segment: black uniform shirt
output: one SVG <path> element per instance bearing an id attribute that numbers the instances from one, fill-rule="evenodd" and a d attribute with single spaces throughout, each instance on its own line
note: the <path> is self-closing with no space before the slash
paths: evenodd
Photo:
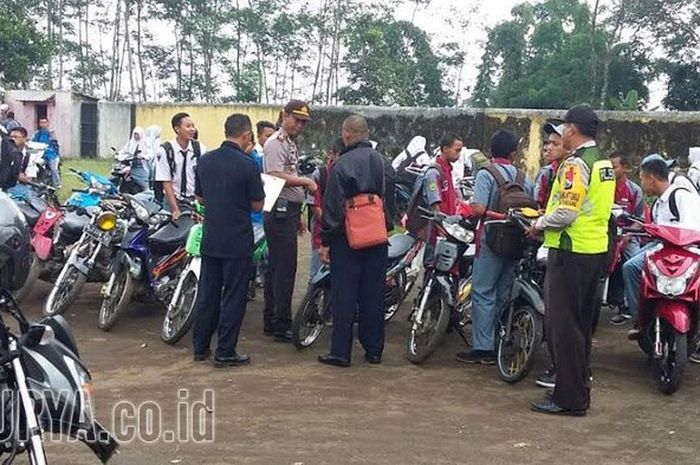
<path id="1" fill-rule="evenodd" d="M 259 171 L 253 159 L 242 152 L 238 145 L 229 141 L 224 141 L 220 148 L 203 155 L 199 160 L 196 177 L 195 191 L 197 196 L 203 197 L 205 206 L 205 215 L 202 242 L 202 254 L 210 257 L 241 259 L 250 256 L 253 250 L 253 231 L 250 218 L 251 202 L 264 200 L 264 193 Z"/>

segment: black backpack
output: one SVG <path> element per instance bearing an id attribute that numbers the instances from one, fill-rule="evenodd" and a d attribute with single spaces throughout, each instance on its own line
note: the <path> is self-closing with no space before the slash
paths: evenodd
<path id="1" fill-rule="evenodd" d="M 437 170 L 443 177 L 443 172 L 437 164 L 432 164 L 426 169 L 425 173 L 416 180 L 412 193 L 407 205 L 406 216 L 407 214 L 406 230 L 411 234 L 418 235 L 424 230 L 427 225 L 427 221 L 423 218 L 419 207 L 428 208 L 431 206 L 426 205 L 424 191 L 424 181 L 427 173 L 431 170 Z"/>
<path id="2" fill-rule="evenodd" d="M 677 223 L 680 221 L 680 214 L 678 208 L 676 196 L 678 191 L 681 190 L 688 192 L 692 192 L 684 187 L 676 187 L 671 193 L 669 199 L 669 209 L 673 217 L 673 221 Z M 657 199 L 652 207 L 652 213 L 656 205 Z"/>
<path id="3" fill-rule="evenodd" d="M 417 176 L 405 170 L 418 159 L 417 158 L 426 153 L 425 151 L 421 151 L 413 155 L 407 150 L 405 150 L 407 157 L 401 162 L 396 170 L 395 180 L 397 183 L 409 186 L 416 182 Z"/>
<path id="4" fill-rule="evenodd" d="M 160 146 L 165 150 L 166 158 L 170 170 L 171 178 L 174 179 L 176 168 L 174 148 L 170 142 L 165 142 Z M 157 202 L 164 202 L 164 192 L 162 182 L 156 182 L 154 188 L 154 196 Z M 201 146 L 198 140 L 192 140 L 192 146 L 194 154 L 194 159 L 197 160 L 201 155 Z M 183 179 L 183 183 L 187 181 Z"/>
<path id="5" fill-rule="evenodd" d="M 514 181 L 506 180 L 497 166 L 493 165 L 485 168 L 491 175 L 497 183 L 496 198 L 496 212 L 505 213 L 510 209 L 529 207 L 534 209 L 538 208 L 537 202 L 524 190 L 525 175 L 522 171 L 518 170 Z M 525 234 L 520 226 L 506 223 L 488 224 L 485 231 L 485 241 L 489 248 L 495 253 L 507 259 L 515 260 L 522 257 L 525 246 Z"/>

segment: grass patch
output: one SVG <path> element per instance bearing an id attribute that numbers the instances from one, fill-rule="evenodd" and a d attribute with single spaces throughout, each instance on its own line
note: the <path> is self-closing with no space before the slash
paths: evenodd
<path id="1" fill-rule="evenodd" d="M 61 201 L 65 201 L 71 194 L 73 188 L 86 188 L 84 182 L 69 171 L 70 168 L 97 173 L 109 177 L 111 170 L 113 160 L 109 159 L 68 158 L 67 158 L 61 161 L 62 187 L 58 194 Z"/>

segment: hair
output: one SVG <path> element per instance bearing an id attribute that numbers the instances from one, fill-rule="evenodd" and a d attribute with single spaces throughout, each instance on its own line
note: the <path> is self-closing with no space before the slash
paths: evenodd
<path id="1" fill-rule="evenodd" d="M 7 118 L 10 119 L 14 119 L 15 117 L 15 113 L 12 111 L 8 111 L 6 114 Z"/>
<path id="2" fill-rule="evenodd" d="M 651 176 L 660 181 L 667 181 L 669 176 L 670 170 L 667 164 L 663 159 L 656 158 L 645 162 L 641 165 L 640 169 Z"/>
<path id="3" fill-rule="evenodd" d="M 40 121 L 44 120 L 48 122 L 49 121 L 47 116 L 43 116 L 45 117 L 40 117 L 38 120 L 38 122 L 42 122 Z"/>
<path id="4" fill-rule="evenodd" d="M 439 148 L 442 149 L 447 147 L 451 147 L 454 143 L 458 141 L 462 141 L 462 138 L 454 134 L 447 134 L 442 137 L 439 142 Z"/>
<path id="5" fill-rule="evenodd" d="M 332 150 L 335 154 L 339 154 L 345 149 L 345 145 L 342 139 L 343 138 L 337 138 L 329 145 L 328 150 Z"/>
<path id="6" fill-rule="evenodd" d="M 615 151 L 609 155 L 609 159 L 611 160 L 615 159 L 619 159 L 622 166 L 626 168 L 630 168 L 631 166 L 631 162 L 629 156 L 619 151 Z"/>
<path id="7" fill-rule="evenodd" d="M 342 128 L 356 135 L 369 136 L 369 128 L 366 120 L 363 116 L 354 114 L 350 116 L 345 119 L 342 125 Z"/>
<path id="8" fill-rule="evenodd" d="M 13 132 L 18 132 L 25 138 L 29 137 L 28 136 L 28 131 L 23 127 L 18 127 L 13 129 L 10 131 L 10 135 Z"/>
<path id="9" fill-rule="evenodd" d="M 277 129 L 274 123 L 273 123 L 269 121 L 259 121 L 256 125 L 257 134 L 260 135 L 263 131 L 264 129 L 268 128 L 273 130 Z"/>
<path id="10" fill-rule="evenodd" d="M 589 126 L 574 122 L 575 123 L 569 123 L 572 124 L 581 135 L 586 137 L 595 138 L 597 134 L 597 130 L 594 126 Z"/>
<path id="11" fill-rule="evenodd" d="M 511 131 L 503 129 L 499 129 L 491 138 L 491 157 L 507 157 L 514 152 L 517 152 L 518 144 L 518 137 Z"/>
<path id="12" fill-rule="evenodd" d="M 174 115 L 171 120 L 171 124 L 173 129 L 179 127 L 182 122 L 183 119 L 190 117 L 189 113 L 181 112 Z"/>
<path id="13" fill-rule="evenodd" d="M 246 115 L 242 114 L 232 114 L 226 119 L 224 127 L 225 129 L 225 136 L 232 138 L 238 138 L 246 132 L 251 131 L 252 125 L 250 118 Z"/>

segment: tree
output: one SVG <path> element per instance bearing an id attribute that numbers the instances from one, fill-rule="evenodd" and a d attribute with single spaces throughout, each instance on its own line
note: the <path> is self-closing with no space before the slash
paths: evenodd
<path id="1" fill-rule="evenodd" d="M 686 111 L 700 111 L 700 62 L 693 62 L 686 64 L 677 64 L 669 65 L 668 78 L 668 92 L 663 102 L 666 107 L 673 110 Z"/>
<path id="2" fill-rule="evenodd" d="M 41 67 L 49 62 L 51 55 L 51 49 L 49 43 L 37 29 L 35 23 L 29 18 L 25 9 L 13 2 L 7 2 L 3 1 L 1 5 L 3 13 L 0 17 L 0 83 L 15 87 L 27 87 Z"/>

